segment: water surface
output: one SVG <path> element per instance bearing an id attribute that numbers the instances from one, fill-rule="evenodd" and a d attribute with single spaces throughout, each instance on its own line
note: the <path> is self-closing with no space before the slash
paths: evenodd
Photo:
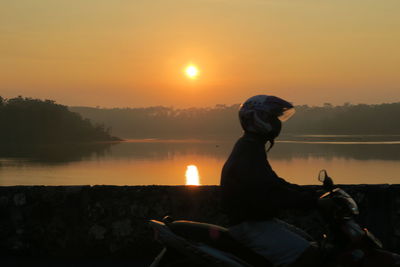
<path id="1" fill-rule="evenodd" d="M 204 185 L 215 185 L 219 183 L 221 169 L 232 148 L 234 140 L 216 141 L 186 140 L 132 140 L 126 142 L 110 144 L 74 146 L 61 147 L 57 146 L 34 147 L 27 149 L 12 150 L 10 154 L 0 154 L 0 185 L 97 185 L 101 184 L 114 185 L 178 185 L 185 184 L 185 174 L 188 165 L 195 165 L 199 169 L 200 183 Z M 387 183 L 392 184 L 400 183 L 400 142 L 395 140 L 372 140 L 335 138 L 323 136 L 313 137 L 307 136 L 307 140 L 303 138 L 286 139 L 278 142 L 269 154 L 270 163 L 278 175 L 293 183 L 306 184 L 317 184 L 316 176 L 319 170 L 325 167 L 337 183 L 350 184 L 358 184 L 362 183 L 375 184 Z"/>

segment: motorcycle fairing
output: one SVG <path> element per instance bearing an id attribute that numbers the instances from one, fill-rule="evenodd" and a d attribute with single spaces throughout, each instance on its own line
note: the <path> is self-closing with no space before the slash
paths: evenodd
<path id="1" fill-rule="evenodd" d="M 335 188 L 335 189 L 322 195 L 320 198 L 330 198 L 334 200 L 336 202 L 338 211 L 341 216 L 350 218 L 355 215 L 358 215 L 359 213 L 358 205 L 356 203 L 353 198 L 349 195 L 343 190 L 339 188 Z"/>
<path id="2" fill-rule="evenodd" d="M 228 229 L 220 226 L 211 224 L 194 222 L 192 221 L 178 220 L 167 224 L 169 228 L 174 233 L 187 239 L 206 244 L 220 250 L 230 253 L 247 262 L 253 266 L 272 267 L 272 263 L 262 256 L 235 240 L 229 233 Z"/>
<path id="3" fill-rule="evenodd" d="M 375 248 L 379 249 L 383 248 L 383 245 L 381 241 L 377 238 L 366 228 L 363 229 L 363 230 L 365 234 L 365 238 L 369 244 L 370 244 Z"/>
<path id="4" fill-rule="evenodd" d="M 189 258 L 203 266 L 217 267 L 224 266 L 224 262 L 230 262 L 225 266 L 240 267 L 244 266 L 246 267 L 250 267 L 249 265 L 243 264 L 241 260 L 236 258 L 234 255 L 228 255 L 220 250 L 220 253 L 214 253 L 210 254 L 210 251 L 204 249 L 204 247 L 188 240 L 175 234 L 163 223 L 155 220 L 151 220 L 150 224 L 156 233 L 155 235 L 158 239 L 157 240 L 162 243 L 167 247 L 172 249 L 180 253 L 185 257 Z M 158 260 L 160 263 L 162 254 Z"/>

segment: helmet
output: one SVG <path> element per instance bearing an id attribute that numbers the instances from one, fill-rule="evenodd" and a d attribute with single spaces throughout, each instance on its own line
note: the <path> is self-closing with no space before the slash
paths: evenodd
<path id="1" fill-rule="evenodd" d="M 279 135 L 281 128 L 281 122 L 288 120 L 295 112 L 294 108 L 292 104 L 278 97 L 265 95 L 257 95 L 248 99 L 240 106 L 239 113 L 239 117 L 242 128 L 247 132 L 251 132 L 259 134 L 265 137 L 272 142 Z"/>

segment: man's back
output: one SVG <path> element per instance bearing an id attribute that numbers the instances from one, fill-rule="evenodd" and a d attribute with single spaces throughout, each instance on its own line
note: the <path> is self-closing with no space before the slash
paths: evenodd
<path id="1" fill-rule="evenodd" d="M 258 135 L 250 133 L 245 133 L 236 143 L 231 154 L 223 167 L 221 177 L 222 199 L 224 209 L 230 218 L 232 224 L 236 224 L 248 220 L 265 220 L 273 218 L 280 210 L 288 208 L 307 208 L 315 205 L 315 198 L 296 185 L 288 183 L 284 180 L 278 177 L 269 164 L 265 150 L 265 144 L 267 140 Z"/>

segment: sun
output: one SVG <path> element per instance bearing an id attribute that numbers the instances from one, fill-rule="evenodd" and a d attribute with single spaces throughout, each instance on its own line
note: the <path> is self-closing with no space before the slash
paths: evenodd
<path id="1" fill-rule="evenodd" d="M 186 67 L 185 72 L 187 76 L 191 79 L 196 79 L 198 77 L 199 73 L 199 72 L 198 68 L 194 65 L 190 65 Z"/>
<path id="2" fill-rule="evenodd" d="M 200 185 L 200 181 L 199 174 L 197 166 L 193 165 L 188 165 L 186 171 L 185 175 L 186 177 L 186 185 Z"/>

